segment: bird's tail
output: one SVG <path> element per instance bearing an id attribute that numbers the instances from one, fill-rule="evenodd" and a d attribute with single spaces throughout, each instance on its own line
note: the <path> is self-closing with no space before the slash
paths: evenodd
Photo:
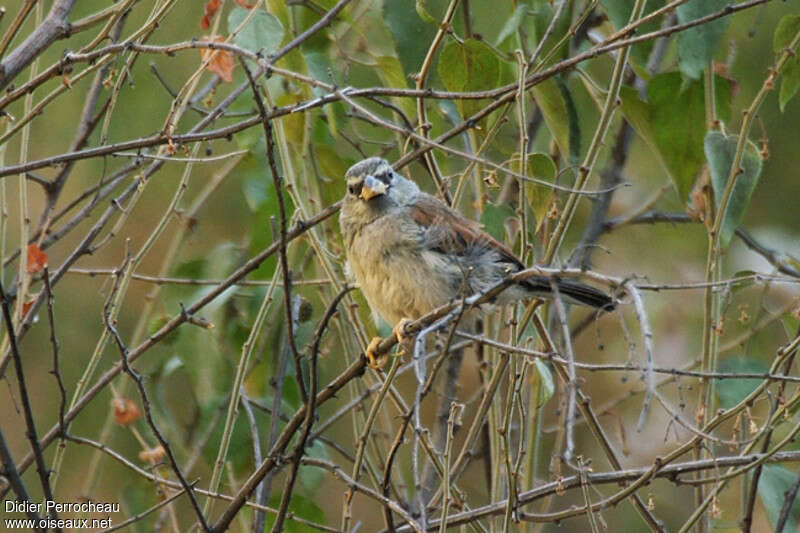
<path id="1" fill-rule="evenodd" d="M 608 311 L 614 310 L 615 302 L 611 296 L 600 290 L 591 286 L 578 282 L 561 279 L 557 279 L 557 286 L 560 294 L 567 300 L 576 303 Z M 524 285 L 531 291 L 541 295 L 552 297 L 552 288 L 550 284 L 550 279 L 543 277 L 535 277 L 525 280 Z"/>

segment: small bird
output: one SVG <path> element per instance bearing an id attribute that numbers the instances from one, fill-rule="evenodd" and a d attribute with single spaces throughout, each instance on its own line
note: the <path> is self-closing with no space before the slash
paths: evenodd
<path id="1" fill-rule="evenodd" d="M 345 174 L 347 188 L 340 213 L 340 226 L 346 249 L 349 271 L 359 284 L 375 319 L 379 316 L 391 324 L 396 324 L 394 331 L 400 341 L 405 322 L 422 316 L 439 307 L 458 298 L 483 291 L 498 283 L 509 275 L 524 269 L 524 265 L 508 247 L 485 232 L 479 223 L 466 218 L 433 196 L 421 191 L 415 183 L 396 173 L 384 158 L 371 157 L 353 165 Z M 614 309 L 614 301 L 608 294 L 579 282 L 557 279 L 558 292 L 568 301 L 606 310 Z M 497 296 L 496 303 L 503 304 L 530 297 L 552 296 L 551 278 L 536 275 L 510 287 Z M 374 350 L 381 338 L 374 338 L 365 352 L 372 367 L 377 366 Z"/>

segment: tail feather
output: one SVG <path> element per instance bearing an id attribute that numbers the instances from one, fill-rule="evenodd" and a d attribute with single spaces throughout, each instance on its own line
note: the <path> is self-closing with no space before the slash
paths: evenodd
<path id="1" fill-rule="evenodd" d="M 560 294 L 568 300 L 580 304 L 608 311 L 614 310 L 615 305 L 613 298 L 604 292 L 591 286 L 578 282 L 560 279 L 556 282 Z M 549 278 L 540 277 L 526 279 L 523 285 L 531 291 L 544 296 L 552 296 L 552 289 Z"/>

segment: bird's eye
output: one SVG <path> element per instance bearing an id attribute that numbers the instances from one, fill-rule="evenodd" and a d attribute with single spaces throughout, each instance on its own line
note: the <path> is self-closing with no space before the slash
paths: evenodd
<path id="1" fill-rule="evenodd" d="M 358 196 L 361 192 L 363 186 L 363 182 L 357 182 L 359 183 L 349 184 L 348 189 L 349 193 L 355 196 Z"/>

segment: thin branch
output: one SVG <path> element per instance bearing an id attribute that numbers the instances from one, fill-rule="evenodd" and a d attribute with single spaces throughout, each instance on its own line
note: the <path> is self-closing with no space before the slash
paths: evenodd
<path id="1" fill-rule="evenodd" d="M 50 473 L 45 462 L 42 451 L 42 446 L 37 434 L 33 413 L 24 373 L 21 356 L 11 314 L 10 304 L 1 279 L 0 282 L 0 300 L 5 327 L 9 342 L 16 373 L 20 397 L 27 430 L 25 434 L 30 443 L 31 449 L 35 459 L 38 475 L 46 501 L 55 501 L 49 479 Z M 9 453 L 8 458 L 4 457 L 4 468 L 11 472 L 11 476 L 16 476 Z M 50 515 L 52 519 L 58 520 L 58 516 L 54 507 Z M 56 529 L 61 532 L 61 527 Z"/>

